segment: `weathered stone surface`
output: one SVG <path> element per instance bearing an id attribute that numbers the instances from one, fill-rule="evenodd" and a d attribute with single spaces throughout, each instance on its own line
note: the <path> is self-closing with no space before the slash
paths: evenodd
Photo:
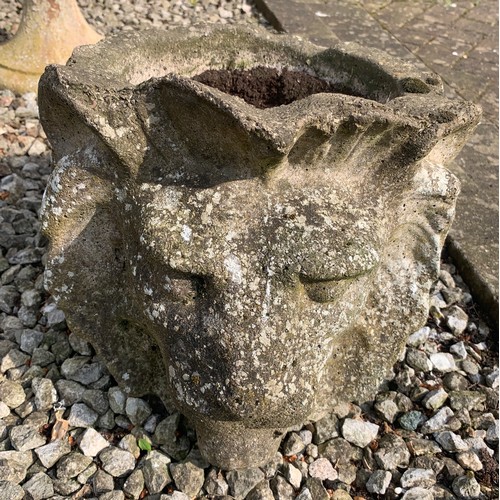
<path id="1" fill-rule="evenodd" d="M 392 474 L 390 472 L 382 470 L 375 470 L 371 475 L 366 484 L 366 488 L 368 492 L 383 495 L 386 491 L 389 485 L 392 478 Z"/>
<path id="2" fill-rule="evenodd" d="M 42 500 L 51 497 L 54 493 L 54 489 L 52 480 L 49 476 L 42 472 L 38 472 L 32 476 L 30 480 L 23 484 L 23 488 L 30 496 L 34 500 Z"/>
<path id="3" fill-rule="evenodd" d="M 243 498 L 259 483 L 264 479 L 264 473 L 259 469 L 254 468 L 252 469 L 247 469 L 239 471 L 237 470 L 229 471 L 226 476 L 226 478 L 229 488 L 230 495 L 237 497 Z"/>
<path id="4" fill-rule="evenodd" d="M 73 478 L 77 476 L 89 466 L 92 462 L 92 458 L 77 452 L 73 452 L 68 455 L 64 456 L 58 463 L 57 468 L 57 475 L 58 479 L 69 479 Z"/>
<path id="5" fill-rule="evenodd" d="M 106 448 L 100 453 L 99 457 L 102 463 L 102 468 L 107 472 L 114 477 L 121 477 L 126 475 L 133 471 L 135 467 L 135 458 L 130 452 L 111 446 Z"/>
<path id="6" fill-rule="evenodd" d="M 71 447 L 69 443 L 66 439 L 58 439 L 36 449 L 35 452 L 39 459 L 42 464 L 47 468 L 49 468 L 56 464 L 60 458 L 67 454 L 71 452 Z"/>
<path id="7" fill-rule="evenodd" d="M 9 380 L 3 380 L 0 384 L 0 400 L 4 403 L 10 408 L 15 408 L 22 404 L 26 400 L 26 396 L 23 388 L 21 384 L 17 382 Z"/>
<path id="8" fill-rule="evenodd" d="M 169 470 L 170 458 L 167 456 L 155 450 L 146 456 L 142 463 L 142 467 L 144 483 L 146 487 L 151 494 L 159 493 L 171 480 L 171 476 Z"/>
<path id="9" fill-rule="evenodd" d="M 25 493 L 24 489 L 20 486 L 14 483 L 8 481 L 2 480 L 0 483 L 0 498 L 3 498 L 11 500 L 23 500 Z"/>
<path id="10" fill-rule="evenodd" d="M 130 34 L 77 50 L 69 66 L 49 68 L 40 85 L 40 106 L 44 127 L 54 147 L 55 166 L 44 201 L 44 230 L 51 240 L 47 284 L 63 310 L 73 331 L 93 345 L 130 398 L 152 392 L 171 400 L 196 423 L 200 449 L 211 462 L 227 468 L 263 464 L 276 452 L 282 430 L 330 409 L 336 402 L 369 396 L 397 358 L 407 336 L 422 326 L 427 312 L 429 286 L 437 275 L 440 250 L 451 221 L 458 185 L 456 179 L 439 165 L 455 155 L 480 116 L 474 105 L 443 99 L 439 80 L 382 54 L 350 44 L 324 51 L 305 43 L 248 28 L 203 28 L 203 34 L 187 30 Z M 207 84 L 228 77 L 248 77 L 264 110 Z M 290 88 L 284 102 L 270 102 L 273 79 L 293 80 L 297 71 L 302 80 L 301 89 Z M 96 106 L 89 106 L 87 88 L 92 88 Z M 131 60 L 125 69 L 121 63 L 124 50 Z M 67 132 L 80 139 L 68 142 Z M 287 68 L 278 74 L 273 65 Z M 193 104 L 199 112 L 193 120 Z M 75 371 L 67 376 L 78 381 Z"/>
<path id="11" fill-rule="evenodd" d="M 429 470 L 416 468 L 408 468 L 403 474 L 400 481 L 403 488 L 412 488 L 416 487 L 429 488 L 433 486 L 436 482 L 436 476 L 433 470 Z"/>
<path id="12" fill-rule="evenodd" d="M 344 438 L 351 443 L 362 448 L 368 445 L 371 441 L 375 439 L 378 433 L 379 427 L 373 423 L 360 420 L 346 418 L 342 427 L 342 433 Z"/>
<path id="13" fill-rule="evenodd" d="M 31 425 L 26 424 L 11 428 L 10 437 L 13 447 L 18 451 L 25 451 L 40 447 L 46 443 L 46 439 L 40 434 L 37 428 Z"/>
<path id="14" fill-rule="evenodd" d="M 170 471 L 177 488 L 191 498 L 197 495 L 204 483 L 204 470 L 193 463 L 188 461 L 188 462 L 173 464 L 170 465 Z"/>
<path id="15" fill-rule="evenodd" d="M 79 444 L 81 450 L 85 456 L 94 457 L 98 455 L 102 450 L 111 444 L 98 432 L 92 428 L 88 428 L 82 435 Z"/>

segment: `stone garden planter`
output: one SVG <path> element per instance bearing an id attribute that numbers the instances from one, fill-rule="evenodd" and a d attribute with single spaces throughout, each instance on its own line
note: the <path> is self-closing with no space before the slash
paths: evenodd
<path id="1" fill-rule="evenodd" d="M 129 395 L 153 393 L 172 403 L 195 424 L 202 453 L 210 462 L 226 469 L 261 465 L 273 455 L 286 428 L 319 416 L 338 402 L 368 399 L 396 360 L 407 337 L 427 320 L 429 287 L 437 275 L 441 248 L 453 217 L 459 181 L 441 165 L 456 154 L 479 119 L 479 110 L 472 104 L 444 99 L 438 79 L 381 53 L 349 44 L 326 50 L 286 37 L 248 28 L 201 28 L 197 31 L 181 30 L 127 34 L 77 49 L 66 66 L 50 66 L 42 78 L 39 91 L 42 122 L 54 149 L 55 168 L 45 195 L 42 225 L 51 242 L 46 284 L 66 313 L 70 328 L 90 341 Z"/>

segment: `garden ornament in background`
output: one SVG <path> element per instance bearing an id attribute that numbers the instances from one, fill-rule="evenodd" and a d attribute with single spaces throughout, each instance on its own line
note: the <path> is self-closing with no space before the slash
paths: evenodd
<path id="1" fill-rule="evenodd" d="M 28 92 L 37 92 L 38 81 L 46 66 L 52 63 L 63 64 L 67 61 L 75 47 L 87 44 L 93 44 L 103 38 L 88 25 L 81 12 L 75 0 L 24 0 L 21 21 L 18 29 L 12 39 L 0 45 L 0 88 L 7 88 L 21 94 Z"/>
<path id="2" fill-rule="evenodd" d="M 182 411 L 195 425 L 202 454 L 213 464 L 227 469 L 259 466 L 273 456 L 286 429 L 322 415 L 338 402 L 369 399 L 394 364 L 408 336 L 426 322 L 430 286 L 437 277 L 442 246 L 451 223 L 459 187 L 457 179 L 442 166 L 458 152 L 479 120 L 480 110 L 471 103 L 443 98 L 441 80 L 380 52 L 349 43 L 328 49 L 255 28 L 202 28 L 126 33 L 77 50 L 66 66 L 50 66 L 40 80 L 39 101 L 42 122 L 53 147 L 55 167 L 44 198 L 43 227 L 50 240 L 46 285 L 64 310 L 71 329 L 91 342 L 128 395 L 156 394 Z"/>

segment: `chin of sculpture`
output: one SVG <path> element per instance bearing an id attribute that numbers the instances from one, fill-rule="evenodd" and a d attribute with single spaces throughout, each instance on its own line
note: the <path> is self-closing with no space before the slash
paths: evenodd
<path id="1" fill-rule="evenodd" d="M 260 465 L 273 456 L 286 429 L 322 414 L 340 401 L 361 401 L 371 396 L 395 361 L 408 336 L 426 322 L 429 289 L 438 272 L 440 252 L 453 217 L 459 182 L 442 165 L 457 153 L 480 118 L 478 108 L 467 102 L 444 99 L 439 79 L 376 51 L 349 44 L 327 49 L 257 29 L 201 27 L 196 30 L 150 31 L 122 35 L 76 50 L 66 66 L 49 66 L 39 88 L 41 120 L 54 149 L 55 167 L 44 198 L 43 227 L 51 241 L 46 284 L 65 312 L 71 329 L 90 341 L 128 395 L 155 394 L 172 403 L 196 425 L 200 450 L 211 463 L 227 469 Z"/>

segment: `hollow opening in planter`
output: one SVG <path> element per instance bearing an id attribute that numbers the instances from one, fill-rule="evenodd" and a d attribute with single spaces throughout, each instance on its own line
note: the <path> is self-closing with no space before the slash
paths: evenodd
<path id="1" fill-rule="evenodd" d="M 229 70 L 225 69 L 215 70 L 207 70 L 200 74 L 192 77 L 192 79 L 217 89 L 223 92 L 240 97 L 249 104 L 261 109 L 289 104 L 313 94 L 322 93 L 342 93 L 357 96 L 361 95 L 346 89 L 343 85 L 333 83 L 302 71 L 284 68 L 282 71 L 275 68 L 259 66 L 248 70 Z"/>

